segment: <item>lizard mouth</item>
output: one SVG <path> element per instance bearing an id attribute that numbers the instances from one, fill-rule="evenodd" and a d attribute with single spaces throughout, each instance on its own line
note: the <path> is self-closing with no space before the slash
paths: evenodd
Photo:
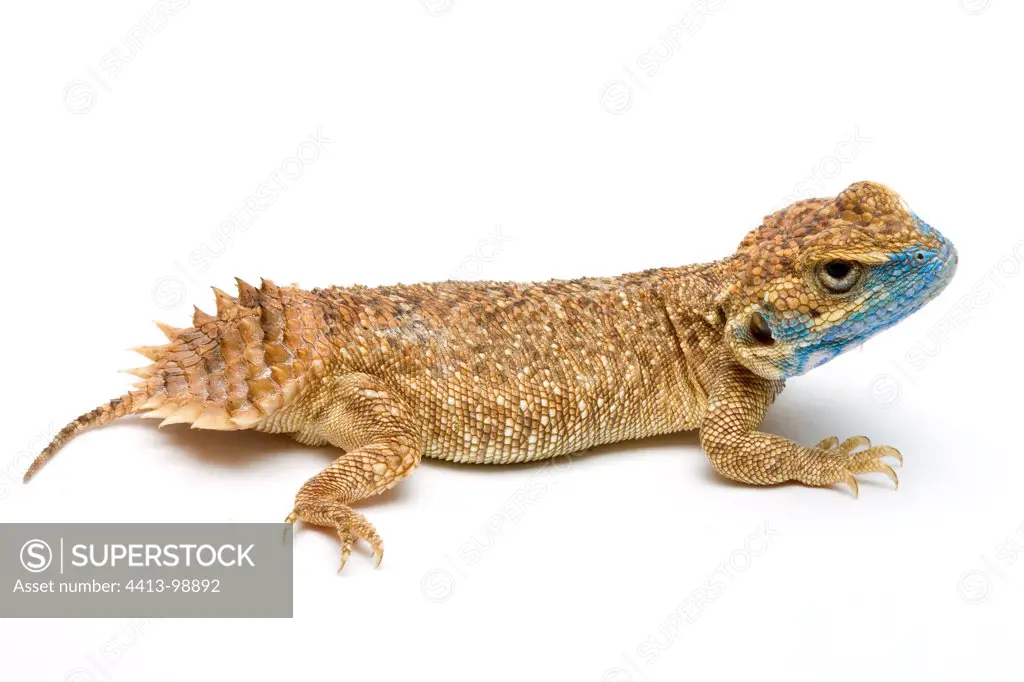
<path id="1" fill-rule="evenodd" d="M 958 253 L 952 242 L 946 241 L 942 250 L 938 255 L 939 264 L 935 267 L 934 276 L 934 280 L 929 292 L 920 305 L 928 302 L 937 296 L 946 288 L 953 278 L 958 267 Z"/>
<path id="2" fill-rule="evenodd" d="M 944 268 L 946 272 L 946 281 L 951 280 L 957 269 L 958 265 L 958 253 L 955 247 L 951 242 L 947 242 L 943 254 L 945 258 L 944 264 Z"/>

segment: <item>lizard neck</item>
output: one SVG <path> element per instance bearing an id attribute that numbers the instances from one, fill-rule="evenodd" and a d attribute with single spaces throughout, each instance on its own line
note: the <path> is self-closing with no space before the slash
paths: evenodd
<path id="1" fill-rule="evenodd" d="M 650 285 L 652 297 L 656 299 L 665 317 L 665 327 L 678 358 L 675 367 L 672 390 L 692 404 L 680 428 L 685 429 L 695 428 L 707 402 L 713 383 L 718 377 L 718 368 L 724 360 L 722 342 L 727 318 L 720 304 L 730 262 L 724 260 L 715 262 L 678 268 L 668 268 L 651 273 Z"/>

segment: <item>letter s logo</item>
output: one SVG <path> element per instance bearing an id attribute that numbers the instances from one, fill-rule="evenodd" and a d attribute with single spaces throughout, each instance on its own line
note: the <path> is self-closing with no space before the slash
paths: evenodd
<path id="1" fill-rule="evenodd" d="M 22 548 L 20 554 L 21 563 L 25 569 L 33 573 L 38 573 L 47 569 L 52 562 L 52 551 L 49 545 L 43 541 L 36 538 L 25 543 Z"/>

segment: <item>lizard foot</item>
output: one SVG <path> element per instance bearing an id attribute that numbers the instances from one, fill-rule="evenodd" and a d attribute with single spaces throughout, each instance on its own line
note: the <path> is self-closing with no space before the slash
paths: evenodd
<path id="1" fill-rule="evenodd" d="M 890 446 L 872 447 L 871 441 L 865 436 L 855 436 L 841 442 L 835 437 L 824 439 L 811 450 L 812 456 L 806 464 L 803 474 L 798 480 L 813 485 L 824 486 L 836 483 L 846 483 L 855 498 L 859 495 L 859 488 L 855 475 L 874 472 L 883 473 L 898 487 L 899 483 L 897 474 L 883 459 L 891 456 L 901 467 L 903 463 L 902 453 Z"/>
<path id="2" fill-rule="evenodd" d="M 343 569 L 351 553 L 351 549 L 356 540 L 361 539 L 368 543 L 373 551 L 377 566 L 379 566 L 383 557 L 383 542 L 370 522 L 360 513 L 345 505 L 330 503 L 321 505 L 317 504 L 295 508 L 284 521 L 293 524 L 297 519 L 316 525 L 336 528 L 341 544 L 341 557 L 338 573 Z"/>

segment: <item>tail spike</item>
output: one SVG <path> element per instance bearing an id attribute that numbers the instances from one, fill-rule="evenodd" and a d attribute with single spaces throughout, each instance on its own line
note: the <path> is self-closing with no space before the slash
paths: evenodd
<path id="1" fill-rule="evenodd" d="M 148 367 L 143 367 L 139 368 L 133 368 L 120 370 L 125 373 L 130 374 L 144 380 L 151 378 L 153 374 L 152 370 Z"/>
<path id="2" fill-rule="evenodd" d="M 215 295 L 218 318 L 224 320 L 233 319 L 237 311 L 238 301 L 217 287 L 212 287 Z"/>
<path id="3" fill-rule="evenodd" d="M 149 397 L 139 406 L 139 410 L 143 411 L 156 409 L 163 405 L 166 401 L 166 396 L 158 394 Z"/>
<path id="4" fill-rule="evenodd" d="M 141 414 L 140 417 L 148 419 L 164 419 L 174 414 L 178 408 L 173 404 L 168 402 L 153 410 Z"/>
<path id="5" fill-rule="evenodd" d="M 268 295 L 275 296 L 279 294 L 279 289 L 272 281 L 265 279 L 261 278 L 261 292 Z"/>
<path id="6" fill-rule="evenodd" d="M 229 430 L 234 430 L 236 427 L 231 422 L 224 408 L 219 406 L 211 406 L 206 408 L 192 424 L 192 429 Z"/>
<path id="7" fill-rule="evenodd" d="M 211 322 L 215 322 L 217 318 L 209 315 L 196 306 L 194 307 L 193 324 L 195 327 L 199 328 Z"/>
<path id="8" fill-rule="evenodd" d="M 165 347 L 161 346 L 139 346 L 131 349 L 133 351 L 142 355 L 151 361 L 156 362 L 164 358 L 165 351 Z"/>
<path id="9" fill-rule="evenodd" d="M 154 322 L 160 330 L 170 341 L 174 341 L 179 335 L 186 330 L 179 329 L 158 321 Z"/>
<path id="10" fill-rule="evenodd" d="M 161 428 L 168 425 L 183 423 L 191 423 L 200 415 L 203 410 L 201 404 L 195 403 L 183 406 L 178 408 L 163 419 L 159 426 Z"/>
<path id="11" fill-rule="evenodd" d="M 254 308 L 258 306 L 259 302 L 259 293 L 257 289 L 241 279 L 236 277 L 236 281 L 239 293 L 238 300 L 241 305 L 247 308 Z"/>

